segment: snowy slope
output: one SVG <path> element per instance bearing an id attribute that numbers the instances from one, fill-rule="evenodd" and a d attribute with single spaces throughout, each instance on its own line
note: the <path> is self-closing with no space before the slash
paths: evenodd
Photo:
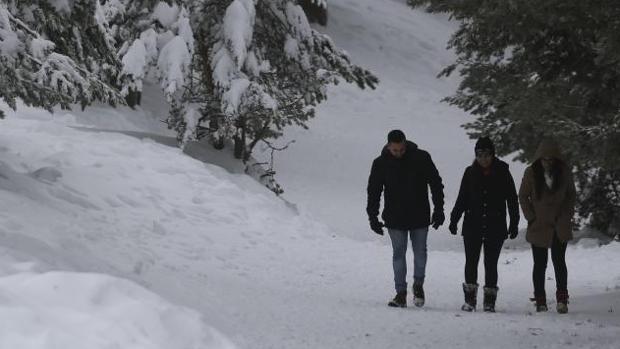
<path id="1" fill-rule="evenodd" d="M 0 348 L 53 348 L 64 349 L 137 347 L 165 349 L 174 348 L 235 348 L 232 344 L 218 333 L 204 324 L 199 313 L 172 305 L 158 296 L 133 283 L 106 275 L 88 273 L 62 272 L 42 272 L 24 271 L 32 268 L 34 264 L 6 260 L 10 252 L 3 249 L 0 264 L 9 275 L 0 275 L 0 292 L 2 299 L 0 306 Z M 6 266 L 13 266 L 15 270 L 6 270 Z"/>
<path id="2" fill-rule="evenodd" d="M 251 179 L 183 155 L 160 122 L 165 111 L 155 93 L 146 93 L 144 110 L 92 108 L 82 112 L 59 112 L 53 117 L 37 109 L 21 108 L 0 123 L 0 334 L 0 348 L 68 348 L 48 333 L 79 337 L 92 348 L 109 348 L 95 341 L 103 326 L 116 347 L 133 348 L 143 339 L 144 348 L 382 348 L 403 347 L 430 348 L 620 348 L 620 269 L 603 267 L 620 263 L 620 242 L 599 247 L 596 240 L 584 240 L 568 248 L 570 313 L 531 314 L 531 254 L 520 241 L 503 253 L 499 263 L 500 291 L 496 314 L 460 312 L 463 257 L 459 238 L 450 236 L 444 227 L 431 235 L 426 287 L 428 301 L 424 309 L 390 309 L 385 303 L 393 295 L 390 246 L 386 237 L 379 239 L 367 229 L 365 213 L 365 184 L 371 160 L 377 155 L 388 129 L 399 127 L 432 154 L 445 180 L 448 211 L 463 169 L 471 160 L 472 144 L 457 126 L 469 118 L 437 101 L 455 87 L 455 80 L 436 80 L 433 75 L 452 58 L 442 48 L 452 25 L 446 20 L 410 10 L 399 0 L 331 0 L 329 33 L 355 57 L 355 61 L 375 70 L 382 82 L 377 91 L 361 91 L 349 86 L 337 86 L 308 131 L 294 133 L 297 142 L 277 159 L 280 179 L 287 188 L 287 196 L 301 211 L 279 199 Z M 78 319 L 88 326 L 78 332 L 72 325 Z M 548 291 L 553 293 L 553 273 L 549 270 Z M 512 168 L 517 182 L 523 167 Z M 99 130 L 123 130 L 118 133 Z"/>

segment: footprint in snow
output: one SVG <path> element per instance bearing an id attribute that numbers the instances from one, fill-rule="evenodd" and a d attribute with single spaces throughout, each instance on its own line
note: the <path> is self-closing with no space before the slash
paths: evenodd
<path id="1" fill-rule="evenodd" d="M 33 178 L 39 181 L 50 184 L 55 182 L 62 177 L 62 172 L 54 167 L 43 167 L 36 170 L 30 174 Z"/>

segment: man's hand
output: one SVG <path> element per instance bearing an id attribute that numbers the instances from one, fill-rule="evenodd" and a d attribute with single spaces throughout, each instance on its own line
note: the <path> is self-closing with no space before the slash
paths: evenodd
<path id="1" fill-rule="evenodd" d="M 457 225 L 455 222 L 450 222 L 449 226 L 449 230 L 452 235 L 457 235 L 458 230 Z"/>
<path id="2" fill-rule="evenodd" d="M 370 227 L 372 231 L 379 235 L 383 235 L 384 234 L 383 229 L 384 224 L 377 219 L 376 218 L 370 220 Z"/>
<path id="3" fill-rule="evenodd" d="M 444 223 L 445 219 L 445 214 L 444 216 L 443 210 L 435 210 L 432 215 L 431 225 L 436 231 L 440 225 L 441 226 Z"/>
<path id="4" fill-rule="evenodd" d="M 508 231 L 510 239 L 514 239 L 517 237 L 518 233 L 518 226 L 515 224 L 510 224 Z"/>

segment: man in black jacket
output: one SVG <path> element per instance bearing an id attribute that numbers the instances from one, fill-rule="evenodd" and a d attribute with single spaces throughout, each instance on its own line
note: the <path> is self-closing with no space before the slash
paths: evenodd
<path id="1" fill-rule="evenodd" d="M 393 130 L 388 133 L 388 143 L 383 149 L 380 156 L 373 161 L 367 189 L 367 211 L 371 229 L 379 235 L 383 235 L 383 225 L 387 228 L 392 242 L 393 252 L 393 265 L 396 295 L 387 305 L 395 307 L 406 307 L 407 288 L 406 277 L 407 272 L 406 255 L 408 241 L 410 236 L 414 255 L 414 278 L 413 289 L 415 306 L 424 306 L 424 294 L 423 287 L 427 255 L 427 236 L 429 224 L 436 230 L 445 220 L 443 209 L 444 199 L 442 180 L 429 154 L 419 148 L 413 142 L 407 141 L 403 131 Z M 384 192 L 384 208 L 382 214 L 383 223 L 378 220 L 381 193 Z M 428 191 L 430 187 L 434 209 L 431 219 Z"/>

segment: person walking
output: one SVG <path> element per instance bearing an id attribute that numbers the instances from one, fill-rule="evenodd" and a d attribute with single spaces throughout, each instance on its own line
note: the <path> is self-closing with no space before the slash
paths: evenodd
<path id="1" fill-rule="evenodd" d="M 427 237 L 429 224 L 435 229 L 443 224 L 445 218 L 443 210 L 444 198 L 442 180 L 428 152 L 422 150 L 414 143 L 407 140 L 405 134 L 400 130 L 393 130 L 388 133 L 388 143 L 383 148 L 380 156 L 373 160 L 367 188 L 367 212 L 371 230 L 383 236 L 383 226 L 387 228 L 392 244 L 393 254 L 392 258 L 396 295 L 387 305 L 394 307 L 407 307 L 407 271 L 406 254 L 409 237 L 410 237 L 414 256 L 413 293 L 415 306 L 422 307 L 426 301 L 423 288 L 427 258 Z M 384 207 L 381 215 L 383 222 L 378 219 L 382 191 L 384 195 Z M 431 216 L 428 194 L 430 188 L 434 209 Z"/>
<path id="2" fill-rule="evenodd" d="M 548 258 L 548 250 L 551 249 L 551 257 L 555 271 L 556 291 L 556 309 L 558 313 L 568 313 L 567 268 L 565 258 L 567 242 L 573 238 L 572 231 L 572 220 L 576 198 L 576 191 L 571 169 L 566 162 L 557 143 L 549 139 L 545 139 L 540 144 L 534 156 L 534 161 L 525 171 L 519 192 L 519 199 L 523 213 L 528 223 L 526 239 L 531 245 L 534 263 L 532 275 L 534 290 L 534 298 L 537 312 L 548 311 L 545 288 L 545 276 Z"/>
<path id="3" fill-rule="evenodd" d="M 465 301 L 461 308 L 464 312 L 476 310 L 478 289 L 477 274 L 481 248 L 484 252 L 485 283 L 484 288 L 483 309 L 487 312 L 495 312 L 495 306 L 498 290 L 498 275 L 497 266 L 500 254 L 504 241 L 508 236 L 513 240 L 518 234 L 518 225 L 520 217 L 518 199 L 514 181 L 507 163 L 495 157 L 495 146 L 489 137 L 482 137 L 475 143 L 475 160 L 464 172 L 456 202 L 450 216 L 449 230 L 453 235 L 457 235 L 457 225 L 463 213 L 465 213 L 462 231 L 466 259 L 465 264 L 465 281 L 463 287 Z M 506 222 L 506 207 L 510 218 L 510 223 L 508 228 Z"/>

